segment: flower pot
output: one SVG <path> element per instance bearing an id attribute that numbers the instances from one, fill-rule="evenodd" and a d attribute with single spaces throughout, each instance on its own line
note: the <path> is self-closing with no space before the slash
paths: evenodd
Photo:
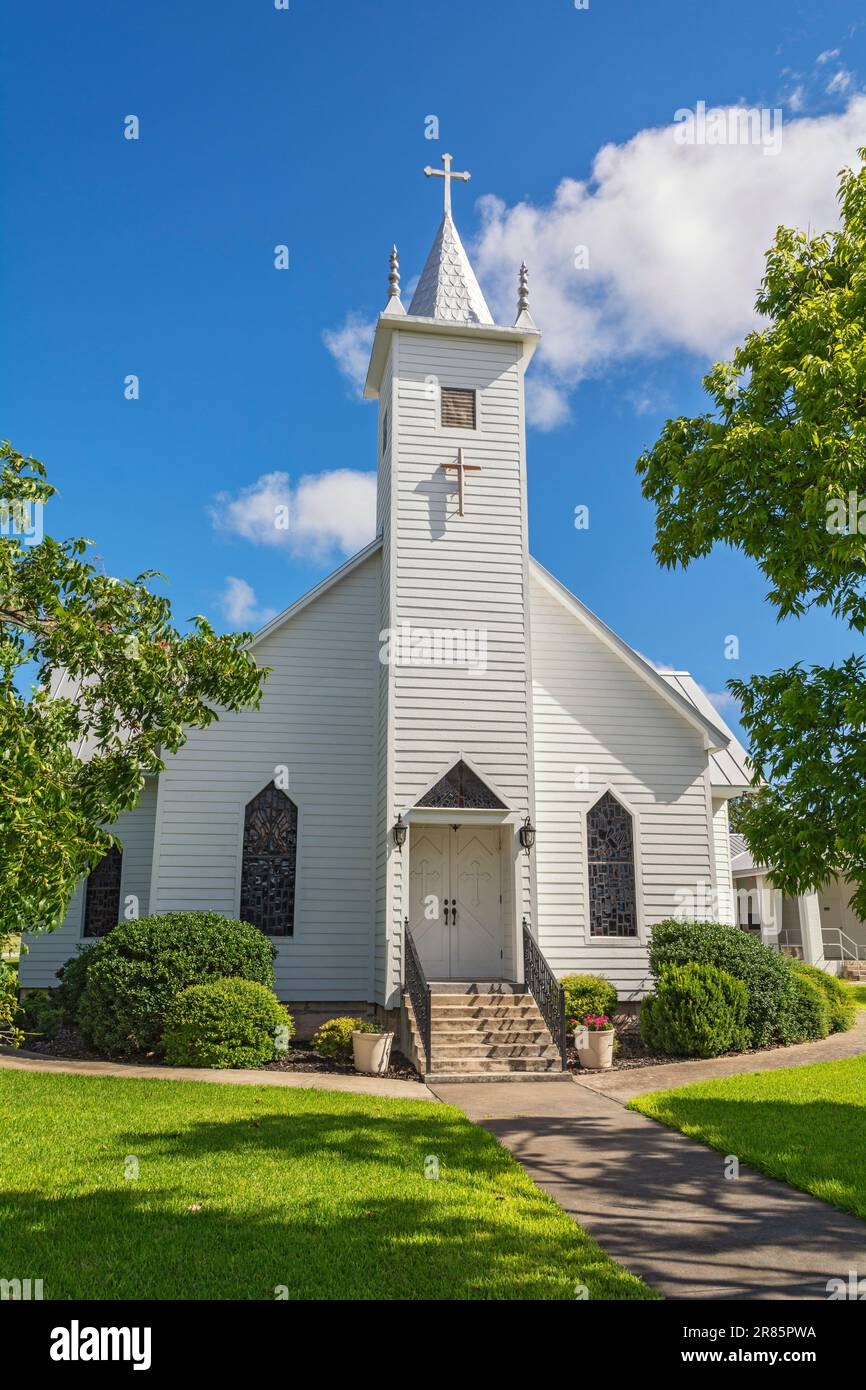
<path id="1" fill-rule="evenodd" d="M 581 1066 L 590 1069 L 609 1069 L 612 1063 L 615 1032 L 612 1028 L 605 1031 L 598 1031 L 586 1030 L 586 1038 L 579 1046 L 579 1059 Z"/>
<path id="2" fill-rule="evenodd" d="M 353 1030 L 352 1035 L 355 1071 L 371 1074 L 382 1074 L 387 1072 L 389 1064 L 394 1033 L 369 1033 Z"/>

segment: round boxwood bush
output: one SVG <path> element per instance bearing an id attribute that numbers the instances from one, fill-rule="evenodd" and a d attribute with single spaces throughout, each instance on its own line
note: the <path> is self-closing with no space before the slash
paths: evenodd
<path id="1" fill-rule="evenodd" d="M 565 994 L 566 1016 L 568 1020 L 576 1020 L 578 1024 L 582 1024 L 587 1014 L 604 1015 L 612 1019 L 618 1003 L 617 989 L 603 976 L 574 974 L 559 979 Z"/>
<path id="2" fill-rule="evenodd" d="M 808 975 L 794 968 L 792 972 L 795 984 L 795 999 L 787 1020 L 784 1041 L 790 1043 L 818 1040 L 827 1036 L 830 1031 L 830 1012 L 826 996 L 817 983 Z"/>
<path id="3" fill-rule="evenodd" d="M 795 972 L 811 980 L 823 994 L 828 1008 L 828 1018 L 830 1033 L 848 1031 L 856 1022 L 857 1009 L 853 1000 L 840 980 L 817 967 L 802 961 L 795 961 L 794 966 Z"/>
<path id="4" fill-rule="evenodd" d="M 643 1040 L 658 1051 L 677 1056 L 712 1057 L 747 1046 L 748 1034 L 745 1023 L 748 1006 L 748 994 L 744 984 L 726 971 L 710 965 L 690 962 L 685 964 L 665 966 L 660 972 L 656 993 L 644 999 L 641 1009 L 640 1029 Z"/>
<path id="5" fill-rule="evenodd" d="M 293 1019 L 271 990 L 264 985 L 240 978 L 231 978 L 211 981 L 185 989 L 172 1000 L 165 1017 L 163 1043 L 166 1060 L 170 1065 L 218 1068 L 257 1067 L 271 1061 L 286 1050 L 294 1029 Z"/>
<path id="6" fill-rule="evenodd" d="M 96 959 L 102 945 L 102 939 L 77 947 L 77 954 L 69 958 L 56 973 L 59 984 L 55 991 L 56 1001 L 61 1010 L 63 1023 L 71 1025 L 77 1023 L 79 1007 L 86 985 L 88 968 L 90 961 Z"/>
<path id="7" fill-rule="evenodd" d="M 313 1049 L 321 1056 L 335 1061 L 346 1062 L 351 1061 L 353 1053 L 352 1031 L 371 1033 L 379 1032 L 378 1027 L 369 1021 L 351 1017 L 341 1016 L 329 1020 L 322 1024 L 313 1037 L 312 1042 Z"/>
<path id="8" fill-rule="evenodd" d="M 789 959 L 756 939 L 740 928 L 713 922 L 682 921 L 670 919 L 653 927 L 649 951 L 650 970 L 657 981 L 664 966 L 694 962 L 712 965 L 728 972 L 745 985 L 748 995 L 746 1022 L 753 1046 L 762 1047 L 790 1041 L 798 997 L 795 973 Z"/>
<path id="9" fill-rule="evenodd" d="M 255 926 L 210 912 L 167 913 L 120 924 L 100 941 L 95 955 L 89 955 L 86 971 L 86 984 L 78 1010 L 78 1022 L 85 1040 L 102 1052 L 126 1055 L 160 1050 L 165 1015 L 174 998 L 187 988 L 215 979 L 241 978 L 273 989 L 273 946 Z"/>

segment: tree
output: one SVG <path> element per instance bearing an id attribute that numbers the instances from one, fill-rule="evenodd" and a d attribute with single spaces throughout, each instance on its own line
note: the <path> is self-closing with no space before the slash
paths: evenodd
<path id="1" fill-rule="evenodd" d="M 55 492 L 41 463 L 18 454 L 7 441 L 0 446 L 0 792 L 0 940 L 22 930 L 52 929 L 60 923 L 75 885 L 115 843 L 110 826 L 137 802 L 146 775 L 163 769 L 162 751 L 176 753 L 191 728 L 207 728 L 223 710 L 259 705 L 264 676 L 247 649 L 248 633 L 217 636 L 202 616 L 193 618 L 190 632 L 182 634 L 172 627 L 169 602 L 148 588 L 157 573 L 150 570 L 130 580 L 103 575 L 85 559 L 90 542 L 80 538 L 59 542 L 40 532 L 43 509 Z M 39 684 L 23 692 L 28 665 L 34 664 Z"/>
<path id="2" fill-rule="evenodd" d="M 859 168 L 841 171 L 839 192 L 840 230 L 812 236 L 783 227 L 778 230 L 755 306 L 768 323 L 748 335 L 729 363 L 718 362 L 703 380 L 713 408 L 699 417 L 668 420 L 657 442 L 637 462 L 644 495 L 657 507 L 655 553 L 663 567 L 684 566 L 722 542 L 754 558 L 769 582 L 767 597 L 780 619 L 825 606 L 856 634 L 866 631 L 866 150 L 860 150 Z M 857 653 L 836 665 L 789 668 L 727 684 L 742 705 L 742 722 L 749 736 L 757 791 L 742 808 L 740 825 L 757 860 L 773 866 L 776 886 L 791 895 L 818 887 L 837 872 L 856 884 L 854 907 L 866 918 L 866 659 Z"/>

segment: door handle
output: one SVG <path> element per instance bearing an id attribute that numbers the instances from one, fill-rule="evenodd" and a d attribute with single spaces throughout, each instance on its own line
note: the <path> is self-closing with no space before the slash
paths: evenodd
<path id="1" fill-rule="evenodd" d="M 456 899 L 452 899 L 452 905 L 451 909 L 452 913 L 452 923 L 456 925 L 457 917 L 457 912 Z"/>
<path id="2" fill-rule="evenodd" d="M 448 920 L 449 909 L 447 899 L 444 904 L 444 919 L 445 925 L 448 925 Z"/>

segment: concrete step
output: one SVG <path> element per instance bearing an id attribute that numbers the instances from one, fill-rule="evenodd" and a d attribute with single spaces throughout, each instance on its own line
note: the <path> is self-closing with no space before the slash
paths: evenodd
<path id="1" fill-rule="evenodd" d="M 492 1005 L 438 1005 L 434 1003 L 431 1008 L 431 1019 L 500 1019 L 505 1020 L 535 1017 L 541 1017 L 540 1010 L 533 1004 L 522 1004 L 514 1006 Z"/>
<path id="2" fill-rule="evenodd" d="M 501 980 L 499 981 L 473 981 L 469 982 L 455 981 L 429 981 L 431 993 L 435 995 L 446 994 L 462 996 L 472 996 L 480 993 L 485 994 L 506 995 L 524 993 L 524 986 L 515 982 Z"/>
<path id="3" fill-rule="evenodd" d="M 533 1073 L 557 1072 L 561 1074 L 561 1061 L 557 1052 L 553 1056 L 543 1058 L 529 1057 L 503 1058 L 482 1056 L 462 1057 L 436 1060 L 431 1068 L 436 1074 L 462 1076 L 468 1073 L 510 1072 L 522 1074 Z"/>
<path id="4" fill-rule="evenodd" d="M 512 1059 L 535 1058 L 539 1059 L 560 1058 L 557 1049 L 550 1044 L 517 1044 L 483 1043 L 475 1041 L 467 1044 L 441 1044 L 434 1042 L 431 1049 L 434 1065 L 457 1059 L 478 1057 Z"/>
<path id="5" fill-rule="evenodd" d="M 533 1072 L 499 1072 L 461 1073 L 442 1072 L 437 1070 L 426 1074 L 425 1083 L 434 1087 L 438 1084 L 488 1084 L 517 1082 L 550 1083 L 573 1084 L 570 1075 L 561 1071 Z"/>
<path id="6" fill-rule="evenodd" d="M 550 1042 L 550 1036 L 546 1028 L 514 1028 L 498 1029 L 485 1026 L 474 1029 L 461 1028 L 433 1029 L 431 1033 L 431 1041 L 436 1045 L 483 1043 L 506 1043 L 518 1045 L 544 1044 Z"/>

